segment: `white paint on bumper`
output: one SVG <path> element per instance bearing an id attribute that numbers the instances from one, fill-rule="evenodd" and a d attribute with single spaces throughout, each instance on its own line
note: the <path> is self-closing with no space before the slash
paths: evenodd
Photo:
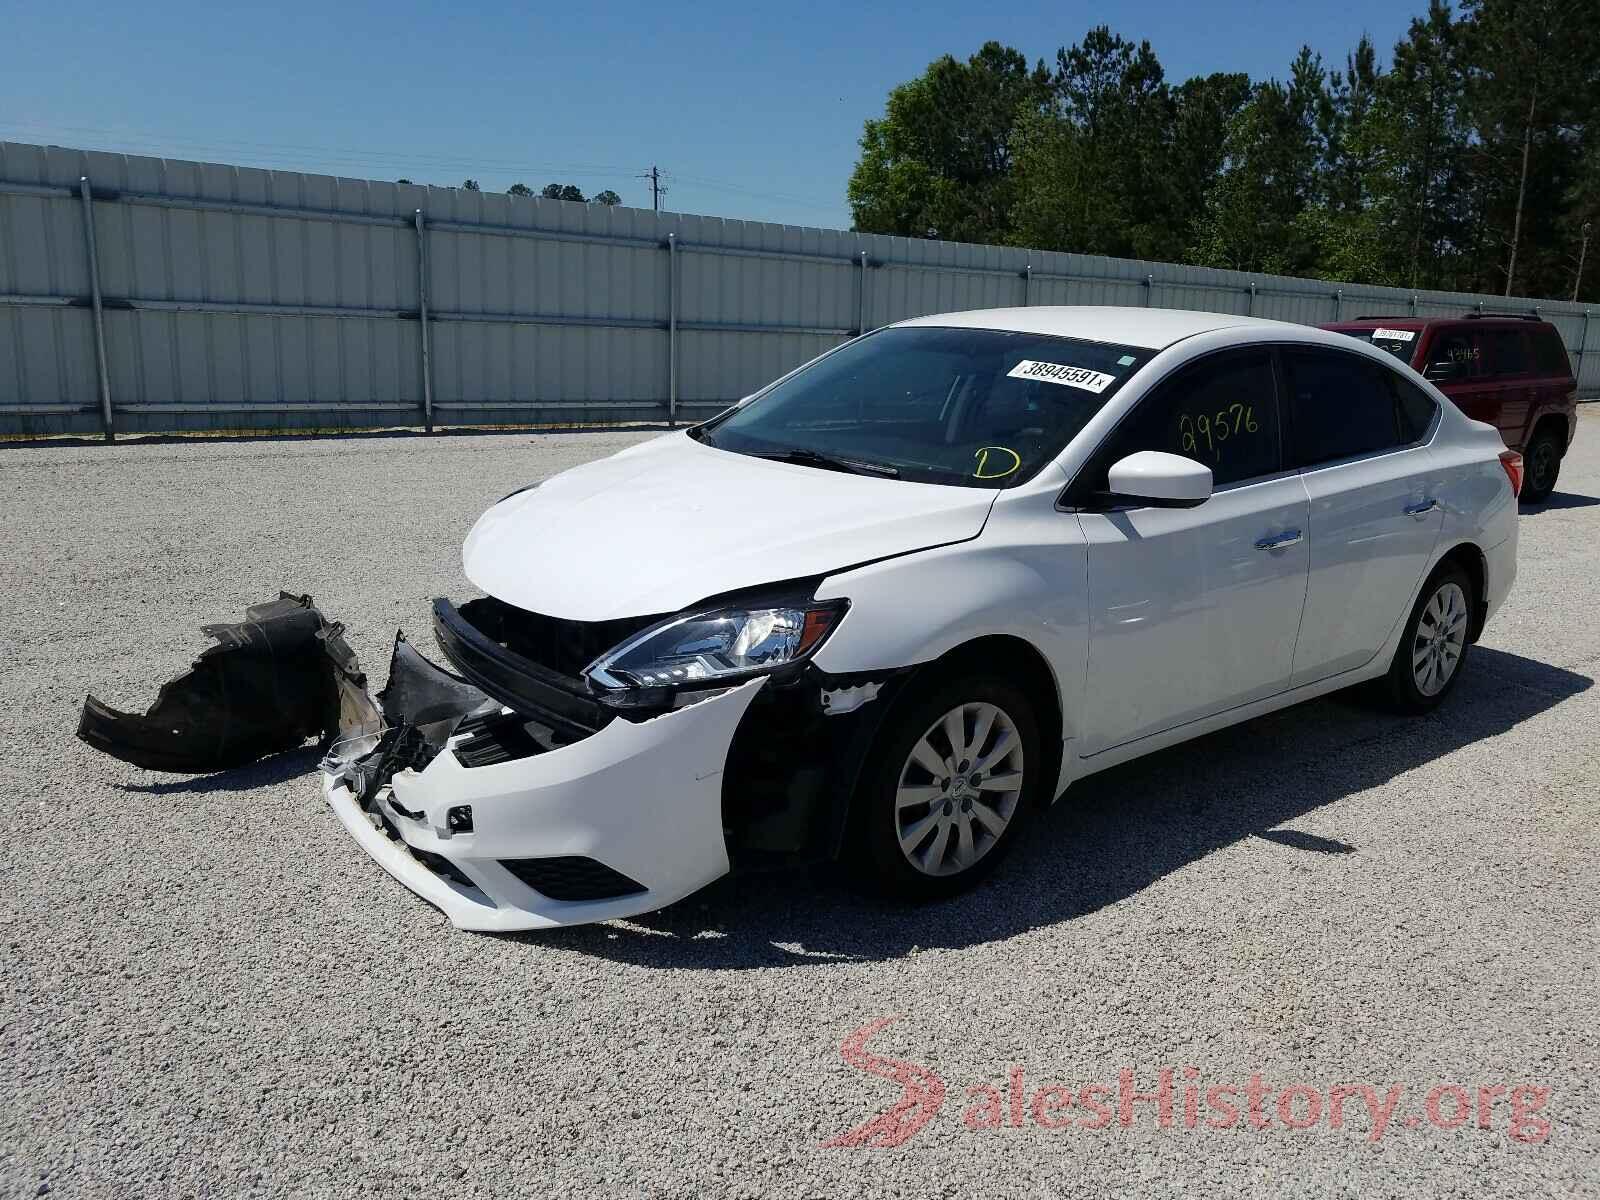
<path id="1" fill-rule="evenodd" d="M 421 772 L 403 771 L 393 778 L 394 800 L 412 817 L 400 814 L 383 793 L 379 803 L 403 844 L 378 829 L 342 780 L 324 773 L 323 794 L 347 830 L 386 871 L 441 910 L 457 928 L 481 931 L 512 931 L 574 925 L 661 909 L 711 882 L 729 870 L 721 813 L 722 774 L 735 729 L 765 679 L 756 679 L 717 696 L 639 723 L 617 719 L 581 742 L 526 758 L 476 768 L 464 768 L 447 747 Z M 587 856 L 641 883 L 644 892 L 598 901 L 557 901 L 531 889 L 499 864 L 502 859 Z M 431 869 L 406 848 L 442 856 L 475 885 L 471 888 Z M 474 832 L 451 833 L 445 820 L 449 808 L 471 805 Z"/>

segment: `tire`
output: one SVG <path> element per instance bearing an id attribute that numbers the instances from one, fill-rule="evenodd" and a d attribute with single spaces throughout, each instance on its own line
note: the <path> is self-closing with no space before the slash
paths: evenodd
<path id="1" fill-rule="evenodd" d="M 1392 707 L 1401 713 L 1421 714 L 1436 708 L 1453 689 L 1462 675 L 1471 646 L 1467 638 L 1477 600 L 1470 577 L 1458 566 L 1448 562 L 1436 570 L 1425 585 L 1407 621 L 1386 680 L 1386 693 Z"/>
<path id="2" fill-rule="evenodd" d="M 1556 485 L 1562 458 L 1562 447 L 1559 439 L 1553 431 L 1544 429 L 1537 431 L 1524 452 L 1524 485 L 1519 499 L 1526 503 L 1541 503 L 1549 497 Z"/>
<path id="3" fill-rule="evenodd" d="M 965 672 L 939 681 L 907 701 L 888 717 L 872 748 L 853 803 L 849 855 L 856 878 L 878 892 L 901 900 L 922 901 L 951 895 L 975 884 L 999 864 L 1036 808 L 1049 766 L 1032 702 L 1024 692 L 996 674 Z M 951 756 L 948 718 L 961 714 L 962 757 Z M 1018 782 L 1016 787 L 995 787 L 998 782 Z"/>

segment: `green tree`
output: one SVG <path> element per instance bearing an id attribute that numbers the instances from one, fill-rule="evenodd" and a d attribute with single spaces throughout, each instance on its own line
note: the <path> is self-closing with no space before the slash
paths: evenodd
<path id="1" fill-rule="evenodd" d="M 544 198 L 564 200 L 578 202 L 585 202 L 586 198 L 580 189 L 571 184 L 561 185 L 554 182 L 545 186 L 540 193 Z"/>
<path id="2" fill-rule="evenodd" d="M 468 177 L 461 185 L 461 189 L 469 191 L 476 192 L 481 190 L 478 181 Z"/>
<path id="3" fill-rule="evenodd" d="M 856 230 L 987 242 L 1004 239 L 1011 227 L 1013 141 L 1019 117 L 1044 103 L 1048 85 L 1042 64 L 1032 72 L 1020 52 L 990 41 L 964 64 L 947 55 L 931 64 L 923 75 L 890 91 L 883 118 L 866 121 L 861 143 L 862 153 L 847 188 Z"/>
<path id="4" fill-rule="evenodd" d="M 530 197 L 534 194 L 531 188 L 525 184 L 520 182 L 515 182 L 507 190 L 507 195 L 522 197 Z"/>
<path id="5" fill-rule="evenodd" d="M 613 190 L 605 189 L 591 197 L 591 202 L 610 207 L 621 204 L 621 196 Z"/>

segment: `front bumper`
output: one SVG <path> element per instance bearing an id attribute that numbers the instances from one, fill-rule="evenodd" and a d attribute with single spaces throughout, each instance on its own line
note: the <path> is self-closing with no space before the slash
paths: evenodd
<path id="1" fill-rule="evenodd" d="M 755 679 L 712 698 L 641 721 L 614 719 L 589 737 L 530 756 L 468 767 L 455 755 L 455 738 L 421 771 L 400 771 L 365 811 L 340 775 L 324 771 L 323 794 L 347 830 L 385 870 L 445 913 L 457 928 L 481 931 L 525 930 L 578 924 L 644 913 L 671 904 L 729 871 L 722 822 L 722 775 L 736 728 L 765 679 Z M 513 871 L 524 860 L 589 859 L 637 884 L 640 890 L 601 899 L 559 900 L 534 889 Z M 453 831 L 449 813 L 463 805 L 471 808 L 471 832 Z"/>

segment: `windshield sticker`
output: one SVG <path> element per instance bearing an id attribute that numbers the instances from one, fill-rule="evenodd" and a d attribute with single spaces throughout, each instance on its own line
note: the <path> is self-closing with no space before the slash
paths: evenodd
<path id="1" fill-rule="evenodd" d="M 1030 360 L 1023 360 L 1006 373 L 1008 377 L 1041 381 L 1078 388 L 1098 394 L 1116 380 L 1114 376 L 1085 368 L 1062 364 Z"/>
<path id="2" fill-rule="evenodd" d="M 1413 341 L 1416 332 L 1408 330 L 1389 329 L 1380 327 L 1374 330 L 1371 336 L 1373 340 L 1389 340 L 1405 342 Z"/>
<path id="3" fill-rule="evenodd" d="M 975 453 L 977 464 L 972 478 L 981 479 L 997 479 L 1010 475 L 1019 469 L 1021 464 L 1020 454 L 1004 446 L 985 446 L 978 449 Z"/>
<path id="4" fill-rule="evenodd" d="M 1135 360 L 1135 356 L 1131 355 L 1123 355 L 1118 360 L 1118 366 L 1130 366 Z"/>

